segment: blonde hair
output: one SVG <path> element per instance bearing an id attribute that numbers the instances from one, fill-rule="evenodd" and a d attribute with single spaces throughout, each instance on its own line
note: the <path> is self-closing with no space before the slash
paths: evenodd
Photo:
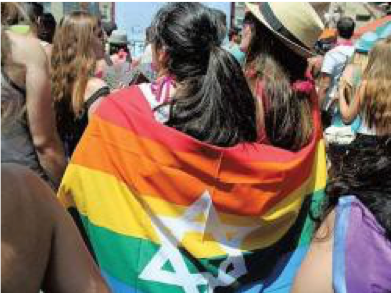
<path id="1" fill-rule="evenodd" d="M 359 80 L 361 79 L 362 75 L 366 68 L 368 61 L 368 54 L 356 51 L 353 56 L 351 61 L 346 68 L 344 73 L 340 79 L 339 86 L 344 89 L 342 92 L 344 97 L 350 104 L 354 98 L 354 97 L 359 86 L 357 83 L 357 70 L 359 73 Z M 351 72 L 351 75 L 344 76 L 346 71 Z"/>
<path id="2" fill-rule="evenodd" d="M 20 4 L 15 2 L 2 2 L 1 5 L 1 22 L 2 26 L 6 27 L 14 25 L 22 24 L 31 25 L 31 22 L 26 12 Z"/>
<path id="3" fill-rule="evenodd" d="M 352 61 L 351 63 L 359 67 L 362 73 L 363 72 L 364 72 L 366 68 L 368 61 L 368 55 L 367 53 L 363 53 L 359 52 L 356 51 L 353 56 Z"/>
<path id="4" fill-rule="evenodd" d="M 363 76 L 363 81 L 365 81 L 365 87 L 362 99 L 362 112 L 364 120 L 369 128 L 375 128 L 377 133 L 384 133 L 391 134 L 391 52 L 391 37 L 387 38 L 387 39 L 379 41 L 370 52 L 369 55 L 368 64 Z"/>
<path id="5" fill-rule="evenodd" d="M 56 108 L 57 122 L 60 128 L 70 126 L 74 119 L 82 114 L 84 100 L 84 96 L 87 84 L 89 78 L 93 76 L 96 68 L 96 58 L 92 44 L 94 36 L 100 25 L 97 18 L 84 11 L 77 11 L 63 17 L 58 26 L 54 37 L 51 61 L 51 69 L 52 95 L 54 99 Z"/>

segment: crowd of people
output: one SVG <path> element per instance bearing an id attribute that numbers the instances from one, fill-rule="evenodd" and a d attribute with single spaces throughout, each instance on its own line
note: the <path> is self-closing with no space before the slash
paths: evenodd
<path id="1" fill-rule="evenodd" d="M 391 292 L 391 107 L 391 21 L 354 40 L 355 21 L 343 15 L 334 29 L 326 28 L 311 3 L 247 2 L 243 27 L 227 29 L 226 14 L 197 2 L 167 3 L 156 14 L 146 32 L 145 53 L 139 58 L 132 57 L 126 32 L 85 11 L 73 11 L 58 21 L 39 4 L 4 2 L 1 6 L 1 97 L 2 223 L 1 288 L 6 292 L 191 292 Z"/>

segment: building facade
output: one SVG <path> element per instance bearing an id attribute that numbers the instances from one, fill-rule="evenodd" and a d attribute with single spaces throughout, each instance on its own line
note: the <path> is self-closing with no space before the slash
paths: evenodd
<path id="1" fill-rule="evenodd" d="M 84 10 L 88 11 L 93 14 L 101 17 L 102 21 L 110 22 L 115 20 L 115 2 L 39 2 L 43 5 L 45 12 L 51 12 L 57 21 L 58 21 L 65 15 L 77 10 Z"/>

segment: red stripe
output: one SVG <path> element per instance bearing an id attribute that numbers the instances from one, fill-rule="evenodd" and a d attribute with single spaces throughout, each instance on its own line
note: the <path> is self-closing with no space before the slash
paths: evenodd
<path id="1" fill-rule="evenodd" d="M 314 121 L 315 135 L 310 144 L 298 152 L 292 152 L 267 145 L 255 143 L 240 144 L 234 147 L 222 148 L 204 143 L 174 129 L 166 126 L 158 122 L 154 119 L 149 105 L 138 86 L 116 92 L 104 100 L 98 110 L 97 113 L 101 118 L 136 134 L 153 140 L 162 145 L 177 151 L 196 153 L 203 155 L 207 154 L 212 157 L 220 157 L 223 152 L 226 160 L 235 163 L 238 161 L 256 161 L 286 163 L 294 161 L 307 156 L 314 151 L 319 135 L 319 116 L 316 110 L 313 111 Z"/>
<path id="2" fill-rule="evenodd" d="M 181 205 L 188 205 L 195 201 L 204 190 L 209 189 L 217 209 L 229 213 L 245 215 L 256 215 L 263 214 L 293 191 L 300 187 L 309 176 L 312 169 L 314 152 L 296 161 L 292 165 L 282 164 L 271 166 L 263 162 L 234 162 L 220 158 L 216 158 L 201 156 L 199 162 L 196 156 L 190 156 L 187 152 L 183 153 L 170 149 L 146 138 L 140 137 L 122 128 L 96 117 L 90 123 L 72 159 L 72 163 L 111 174 L 139 193 L 162 198 L 170 202 Z"/>

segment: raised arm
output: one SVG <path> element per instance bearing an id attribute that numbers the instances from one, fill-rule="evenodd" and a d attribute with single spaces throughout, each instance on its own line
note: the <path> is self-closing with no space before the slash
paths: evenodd
<path id="1" fill-rule="evenodd" d="M 346 99 L 344 88 L 343 86 L 339 87 L 339 104 L 341 116 L 344 123 L 348 124 L 350 123 L 356 118 L 360 111 L 360 106 L 362 97 L 365 91 L 365 82 L 362 82 L 362 83 L 359 88 L 356 92 L 354 97 L 352 101 L 351 101 L 349 105 Z"/>

